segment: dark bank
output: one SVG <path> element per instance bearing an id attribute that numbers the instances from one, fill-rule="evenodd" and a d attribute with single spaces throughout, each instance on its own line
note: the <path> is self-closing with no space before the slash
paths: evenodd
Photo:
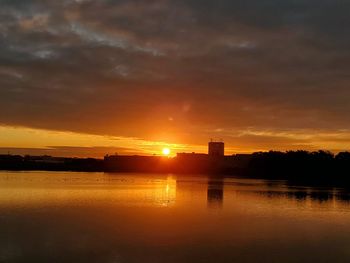
<path id="1" fill-rule="evenodd" d="M 200 174 L 216 176 L 242 176 L 252 178 L 260 178 L 282 180 L 287 180 L 294 183 L 298 183 L 335 185 L 340 184 L 344 186 L 350 185 L 350 179 L 348 175 L 350 172 L 350 152 L 341 152 L 336 155 L 330 152 L 321 150 L 315 152 L 301 151 L 293 151 L 281 152 L 275 151 L 246 154 L 224 155 L 224 142 L 208 142 L 208 154 L 196 153 L 179 153 L 174 157 L 157 156 L 121 155 L 106 155 L 104 159 L 84 158 L 68 158 L 62 157 L 40 156 L 0 155 L 0 170 L 41 170 L 56 171 L 119 172 L 165 173 L 186 174 Z"/>

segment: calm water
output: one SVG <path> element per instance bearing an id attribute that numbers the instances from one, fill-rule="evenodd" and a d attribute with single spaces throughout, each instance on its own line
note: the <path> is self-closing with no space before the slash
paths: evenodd
<path id="1" fill-rule="evenodd" d="M 179 177 L 168 175 L 143 175 L 88 173 L 20 172 L 0 172 L 0 262 L 148 262 L 152 263 L 163 262 L 173 263 L 190 262 L 350 262 L 350 203 L 348 194 L 340 189 L 326 189 L 288 186 L 283 182 L 241 179 L 215 180 L 203 177 Z"/>

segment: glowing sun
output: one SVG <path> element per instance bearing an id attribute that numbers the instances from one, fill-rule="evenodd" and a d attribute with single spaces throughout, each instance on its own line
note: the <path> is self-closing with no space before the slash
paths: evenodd
<path id="1" fill-rule="evenodd" d="M 169 148 L 163 148 L 162 153 L 164 154 L 162 155 L 168 156 L 170 153 L 171 152 Z"/>

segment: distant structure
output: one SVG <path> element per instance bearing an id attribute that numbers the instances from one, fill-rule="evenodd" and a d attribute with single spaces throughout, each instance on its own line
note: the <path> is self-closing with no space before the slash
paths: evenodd
<path id="1" fill-rule="evenodd" d="M 208 144 L 208 152 L 209 156 L 224 156 L 224 142 L 220 142 L 214 141 L 211 140 Z"/>

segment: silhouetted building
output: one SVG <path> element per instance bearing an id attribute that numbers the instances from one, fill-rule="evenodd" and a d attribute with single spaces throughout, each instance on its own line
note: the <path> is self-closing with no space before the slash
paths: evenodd
<path id="1" fill-rule="evenodd" d="M 208 152 L 209 156 L 224 156 L 224 143 L 222 142 L 216 142 L 212 141 L 208 143 Z"/>
<path id="2" fill-rule="evenodd" d="M 197 159 L 198 161 L 198 159 L 207 161 L 208 160 L 208 156 L 207 154 L 199 153 L 191 152 L 193 153 L 177 153 L 177 156 L 175 156 L 179 159 L 193 159 L 191 160 Z"/>
<path id="3" fill-rule="evenodd" d="M 192 153 L 177 153 L 177 155 L 175 159 L 174 167 L 174 171 L 176 172 L 183 173 L 204 173 L 208 171 L 210 167 L 208 154 Z"/>
<path id="4" fill-rule="evenodd" d="M 171 171 L 173 159 L 161 156 L 140 156 L 136 155 L 132 156 L 122 155 L 106 155 L 104 158 L 104 167 L 106 171 L 127 172 L 167 172 Z"/>
<path id="5" fill-rule="evenodd" d="M 57 164 L 63 164 L 70 158 L 58 157 L 53 157 L 48 155 L 38 156 L 34 156 L 26 155 L 24 158 L 25 161 L 28 161 L 34 163 L 45 163 L 50 164 L 48 163 Z"/>

